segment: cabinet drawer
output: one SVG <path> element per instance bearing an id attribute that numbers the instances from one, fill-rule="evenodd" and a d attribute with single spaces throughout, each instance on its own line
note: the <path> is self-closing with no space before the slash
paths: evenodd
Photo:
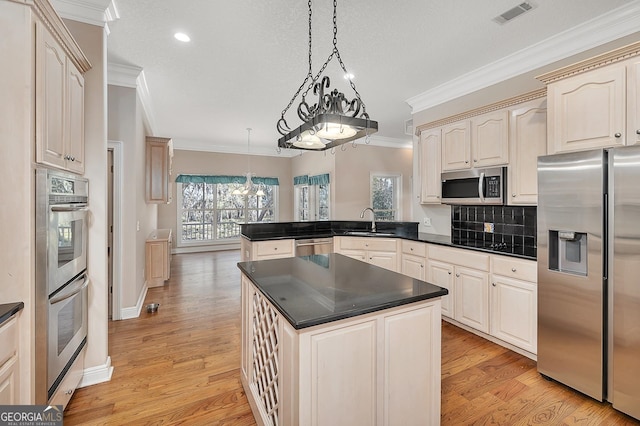
<path id="1" fill-rule="evenodd" d="M 526 281 L 537 283 L 537 262 L 501 256 L 493 256 L 492 258 L 492 273 L 499 275 L 515 278 Z"/>
<path id="2" fill-rule="evenodd" d="M 402 240 L 402 252 L 406 254 L 416 255 L 417 256 L 426 257 L 427 250 L 426 247 L 426 243 L 412 241 L 406 240 Z"/>
<path id="3" fill-rule="evenodd" d="M 58 388 L 52 396 L 49 402 L 50 405 L 62 405 L 64 410 L 81 380 L 82 380 L 84 368 L 84 359 L 86 348 L 83 348 L 74 361 L 61 382 Z"/>
<path id="4" fill-rule="evenodd" d="M 482 271 L 489 271 L 489 255 L 471 251 L 471 250 L 452 248 L 433 245 L 429 245 L 429 259 L 432 259 Z"/>
<path id="5" fill-rule="evenodd" d="M 260 257 L 265 256 L 271 256 L 275 255 L 282 256 L 288 255 L 293 256 L 294 249 L 293 240 L 291 239 L 284 240 L 280 240 L 262 241 L 255 243 L 255 249 L 256 256 Z"/>
<path id="6" fill-rule="evenodd" d="M 0 329 L 0 368 L 17 353 L 17 321 L 15 316 L 5 323 Z"/>
<path id="7" fill-rule="evenodd" d="M 380 238 L 376 237 L 369 238 L 347 237 L 342 237 L 340 240 L 340 248 L 348 250 L 369 250 L 380 251 L 397 252 L 397 239 Z"/>

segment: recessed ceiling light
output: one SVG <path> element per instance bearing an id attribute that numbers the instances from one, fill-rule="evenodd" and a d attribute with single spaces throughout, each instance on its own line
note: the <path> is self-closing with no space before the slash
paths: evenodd
<path id="1" fill-rule="evenodd" d="M 349 80 L 353 79 L 354 78 L 354 74 L 350 73 L 345 73 L 344 75 L 344 79 Z"/>
<path id="2" fill-rule="evenodd" d="M 188 42 L 190 41 L 190 37 L 186 34 L 179 32 L 178 32 L 174 34 L 174 37 L 178 40 L 182 42 Z"/>

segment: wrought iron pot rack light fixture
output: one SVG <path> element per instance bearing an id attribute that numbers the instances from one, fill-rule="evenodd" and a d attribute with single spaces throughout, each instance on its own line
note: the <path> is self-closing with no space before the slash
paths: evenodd
<path id="1" fill-rule="evenodd" d="M 345 95 L 336 89 L 330 91 L 330 79 L 327 75 L 320 78 L 330 61 L 335 57 L 346 76 L 350 76 L 341 58 L 337 45 L 337 0 L 333 0 L 333 50 L 316 75 L 312 74 L 312 1 L 308 0 L 309 29 L 308 34 L 308 74 L 282 113 L 277 123 L 277 130 L 282 136 L 278 141 L 278 149 L 287 148 L 316 151 L 326 150 L 363 137 L 367 138 L 378 130 L 378 123 L 370 119 L 364 103 L 351 78 L 347 78 L 356 97 L 349 101 Z M 298 116 L 303 122 L 300 126 L 292 130 L 285 119 L 285 115 L 307 83 L 309 83 L 302 94 L 300 103 L 297 109 Z M 317 103 L 310 106 L 305 99 L 311 88 L 318 99 Z"/>

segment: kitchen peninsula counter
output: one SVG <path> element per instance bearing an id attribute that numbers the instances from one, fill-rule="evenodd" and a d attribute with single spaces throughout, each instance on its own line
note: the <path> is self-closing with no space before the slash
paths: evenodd
<path id="1" fill-rule="evenodd" d="M 242 276 L 242 381 L 258 424 L 422 424 L 438 424 L 440 419 L 441 297 L 447 294 L 446 289 L 337 254 L 330 254 L 238 263 Z"/>

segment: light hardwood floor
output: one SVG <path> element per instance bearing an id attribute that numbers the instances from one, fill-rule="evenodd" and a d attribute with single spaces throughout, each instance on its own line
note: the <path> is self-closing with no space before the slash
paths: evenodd
<path id="1" fill-rule="evenodd" d="M 115 370 L 111 381 L 77 390 L 65 412 L 64 425 L 255 425 L 254 420 L 240 382 L 239 364 L 240 354 L 240 274 L 236 264 L 239 260 L 239 251 L 174 255 L 172 263 L 172 277 L 164 286 L 149 289 L 145 303 L 157 302 L 161 304 L 157 314 L 148 314 L 144 310 L 138 319 L 111 322 L 109 328 L 109 351 Z M 514 425 L 635 425 L 640 423 L 612 409 L 609 404 L 597 402 L 559 384 L 542 379 L 536 370 L 535 362 L 447 323 L 443 323 L 442 376 L 442 425 L 485 424 Z"/>

